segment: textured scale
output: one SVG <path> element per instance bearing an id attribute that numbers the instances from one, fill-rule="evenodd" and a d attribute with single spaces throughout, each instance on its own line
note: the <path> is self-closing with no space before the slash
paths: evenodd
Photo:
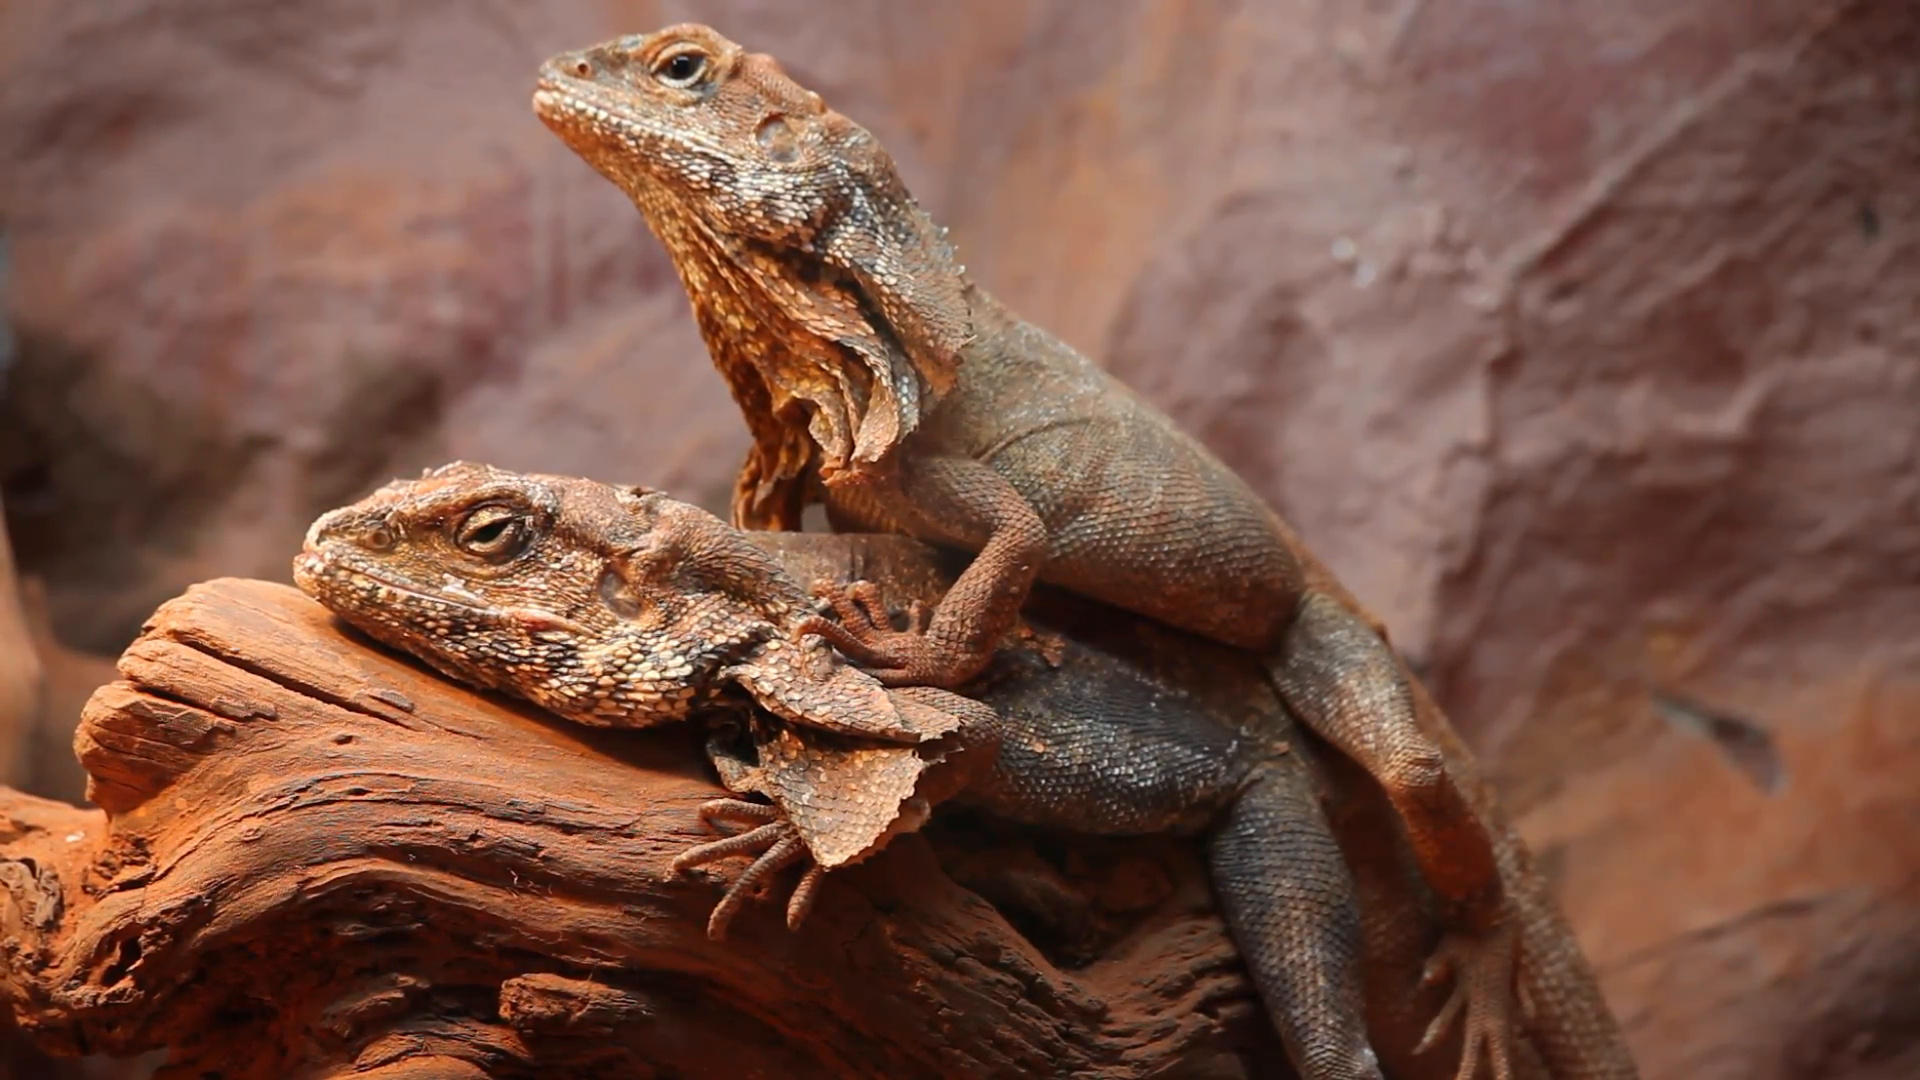
<path id="1" fill-rule="evenodd" d="M 1010 647 L 969 690 L 985 704 L 932 688 L 901 688 L 885 692 L 912 727 L 946 734 L 910 745 L 871 743 L 723 701 L 720 716 L 747 716 L 747 757 L 716 745 L 712 758 L 730 790 L 767 796 L 775 805 L 733 804 L 731 810 L 761 827 L 683 854 L 688 867 L 731 854 L 763 854 L 716 908 L 709 932 L 719 933 L 753 887 L 800 855 L 814 863 L 795 891 L 788 918 L 804 917 L 823 869 L 861 860 L 924 822 L 935 804 L 952 797 L 1013 820 L 1101 834 L 1202 833 L 1227 922 L 1293 1056 L 1308 1077 L 1376 1077 L 1370 1038 L 1398 1078 L 1441 1080 L 1450 1070 L 1438 1057 L 1412 1052 L 1435 1005 L 1408 995 L 1435 935 L 1432 905 L 1378 788 L 1349 767 L 1318 780 L 1314 759 L 1249 655 L 1145 624 L 1056 604 L 1039 614 L 1068 636 L 1042 631 L 1043 648 Z M 305 587 L 356 623 L 468 680 L 540 701 L 553 681 L 541 658 L 621 652 L 622 625 L 590 624 L 594 608 L 664 628 L 650 637 L 652 655 L 703 656 L 713 643 L 702 635 L 790 620 L 803 604 L 795 581 L 873 576 L 889 583 L 892 604 L 935 601 L 946 584 L 925 549 L 876 537 L 742 535 L 684 503 L 582 481 L 455 465 L 389 488 L 317 523 L 297 571 Z M 1529 992 L 1547 1015 L 1567 1015 L 1598 999 L 1566 928 L 1523 887 Z M 542 523 L 504 564 L 457 552 L 449 541 L 476 509 L 505 506 Z M 523 658 L 511 647 L 474 647 L 485 626 L 406 596 L 456 596 L 461 609 L 514 607 L 516 623 L 541 627 L 546 651 Z M 1545 1069 L 1584 1028 L 1546 1027 L 1517 1048 L 1518 1077 L 1581 1075 Z M 370 571 L 402 583 L 376 615 L 351 580 Z M 613 557 L 645 571 L 611 589 L 603 569 Z M 371 545 L 391 560 L 345 572 L 346 555 Z M 713 673 L 691 664 L 683 677 L 692 687 Z M 527 557 L 524 576 L 501 569 Z"/>
<path id="2" fill-rule="evenodd" d="M 727 786 L 738 792 L 763 794 L 783 809 L 817 865 L 830 870 L 862 859 L 879 850 L 892 835 L 916 830 L 927 818 L 931 809 L 926 800 L 914 795 L 925 773 L 943 761 L 943 756 L 903 750 L 895 746 L 853 742 L 810 735 L 786 725 L 754 723 L 755 768 Z"/>
<path id="3" fill-rule="evenodd" d="M 295 583 L 356 627 L 462 681 L 523 696 L 569 719 L 596 726 L 645 727 L 682 720 L 738 687 L 777 716 L 839 732 L 914 744 L 952 732 L 959 719 L 918 705 L 903 708 L 882 686 L 814 639 L 792 640 L 792 630 L 811 602 L 766 554 L 706 512 L 643 489 L 624 489 L 570 477 L 518 474 L 462 461 L 429 471 L 416 481 L 396 481 L 355 504 L 326 514 L 313 524 L 294 569 Z M 493 525 L 514 543 L 496 550 L 471 550 L 461 542 L 476 522 Z"/>

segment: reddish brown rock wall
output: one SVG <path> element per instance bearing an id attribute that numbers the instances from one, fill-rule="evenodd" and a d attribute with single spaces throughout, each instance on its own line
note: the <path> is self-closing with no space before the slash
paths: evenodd
<path id="1" fill-rule="evenodd" d="M 743 445 L 736 416 L 704 359 L 670 270 L 623 200 L 542 130 L 526 109 L 533 64 L 553 50 L 693 16 L 768 52 L 889 143 L 922 199 L 954 228 L 977 277 L 1162 403 L 1273 497 L 1418 658 L 1523 815 L 1653 1077 L 1889 1077 L 1918 1071 L 1920 936 L 1920 110 L 1920 12 L 1908 0 L 1372 4 L 1101 3 L 369 3 L 363 0 L 78 3 L 15 0 L 0 21 L 0 192 L 14 348 L 0 405 L 0 479 L 22 568 L 46 583 L 53 628 L 68 647 L 113 653 L 160 600 L 219 573 L 280 577 L 308 519 L 390 475 L 458 456 L 648 482 L 715 503 Z"/>

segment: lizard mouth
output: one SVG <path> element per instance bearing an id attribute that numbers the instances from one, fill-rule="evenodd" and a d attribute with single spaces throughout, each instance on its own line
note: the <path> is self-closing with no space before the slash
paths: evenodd
<path id="1" fill-rule="evenodd" d="M 550 125 L 569 122 L 578 116 L 586 114 L 587 110 L 582 100 L 583 95 L 575 89 L 563 86 L 554 78 L 543 75 L 536 87 L 532 99 L 533 109 L 539 118 Z"/>
<path id="2" fill-rule="evenodd" d="M 537 117 L 571 147 L 598 167 L 601 154 L 632 153 L 634 141 L 649 141 L 658 134 L 639 120 L 610 93 L 590 81 L 578 79 L 556 70 L 544 69 L 532 97 L 532 106 Z"/>
<path id="3" fill-rule="evenodd" d="M 294 561 L 294 579 L 301 589 L 327 607 L 354 622 L 353 615 L 364 613 L 391 622 L 396 611 L 430 609 L 436 617 L 454 624 L 482 628 L 516 628 L 530 633 L 557 632 L 580 640 L 591 635 L 591 630 L 555 613 L 532 608 L 498 607 L 473 599 L 461 598 L 368 568 L 364 560 L 336 548 L 325 547 L 303 551 Z M 441 630 L 437 636 L 452 637 L 451 630 Z"/>

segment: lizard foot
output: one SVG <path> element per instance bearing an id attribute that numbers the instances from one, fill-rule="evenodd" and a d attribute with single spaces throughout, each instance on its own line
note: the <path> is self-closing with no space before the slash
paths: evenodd
<path id="1" fill-rule="evenodd" d="M 710 940 L 724 940 L 729 923 L 748 899 L 764 895 L 772 875 L 796 862 L 810 861 L 806 845 L 778 807 L 735 799 L 717 799 L 703 804 L 697 813 L 709 825 L 721 821 L 755 825 L 745 831 L 690 848 L 676 857 L 671 865 L 676 874 L 735 855 L 754 855 L 754 861 L 727 889 L 710 914 L 707 931 Z M 810 910 L 824 871 L 819 865 L 809 865 L 788 901 L 786 922 L 790 930 L 797 929 Z"/>
<path id="2" fill-rule="evenodd" d="M 1421 987 L 1433 987 L 1451 977 L 1454 989 L 1426 1030 L 1415 1052 L 1424 1053 L 1440 1043 L 1464 1012 L 1463 1042 L 1457 1080 L 1470 1080 L 1479 1075 L 1480 1060 L 1484 1056 L 1495 1080 L 1513 1080 L 1513 1047 L 1524 1025 L 1533 1018 L 1533 1004 L 1518 973 L 1518 934 L 1510 923 L 1483 934 L 1450 933 L 1444 937 L 1423 971 Z"/>
<path id="3" fill-rule="evenodd" d="M 917 600 L 907 607 L 907 629 L 897 629 L 877 586 L 863 580 L 842 587 L 816 586 L 813 594 L 830 605 L 838 621 L 820 615 L 808 616 L 795 626 L 793 636 L 818 635 L 885 686 L 915 685 L 949 687 L 965 680 L 954 678 L 957 666 L 952 648 L 944 647 L 929 634 L 932 620 L 931 610 Z"/>

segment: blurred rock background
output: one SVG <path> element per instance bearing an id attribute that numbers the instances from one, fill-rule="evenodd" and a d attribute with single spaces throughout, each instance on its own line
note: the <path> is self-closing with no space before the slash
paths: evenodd
<path id="1" fill-rule="evenodd" d="M 310 518 L 392 477 L 456 457 L 659 485 L 719 509 L 745 442 L 735 410 L 705 357 L 672 269 L 625 200 L 542 129 L 527 107 L 536 63 L 559 49 L 694 18 L 765 52 L 880 136 L 983 283 L 1120 374 L 1245 473 L 1389 624 L 1488 764 L 1548 868 L 1651 1079 L 1910 1078 L 1920 1070 L 1920 13 L 1913 0 L 1593 0 L 1537 5 L 1500 0 L 593 2 L 589 0 L 11 0 L 0 12 L 0 215 L 7 337 L 0 349 L 0 489 L 20 584 L 0 583 L 0 780 L 77 800 L 81 778 L 67 745 L 78 709 L 149 611 L 193 581 L 227 573 L 281 579 Z"/>

